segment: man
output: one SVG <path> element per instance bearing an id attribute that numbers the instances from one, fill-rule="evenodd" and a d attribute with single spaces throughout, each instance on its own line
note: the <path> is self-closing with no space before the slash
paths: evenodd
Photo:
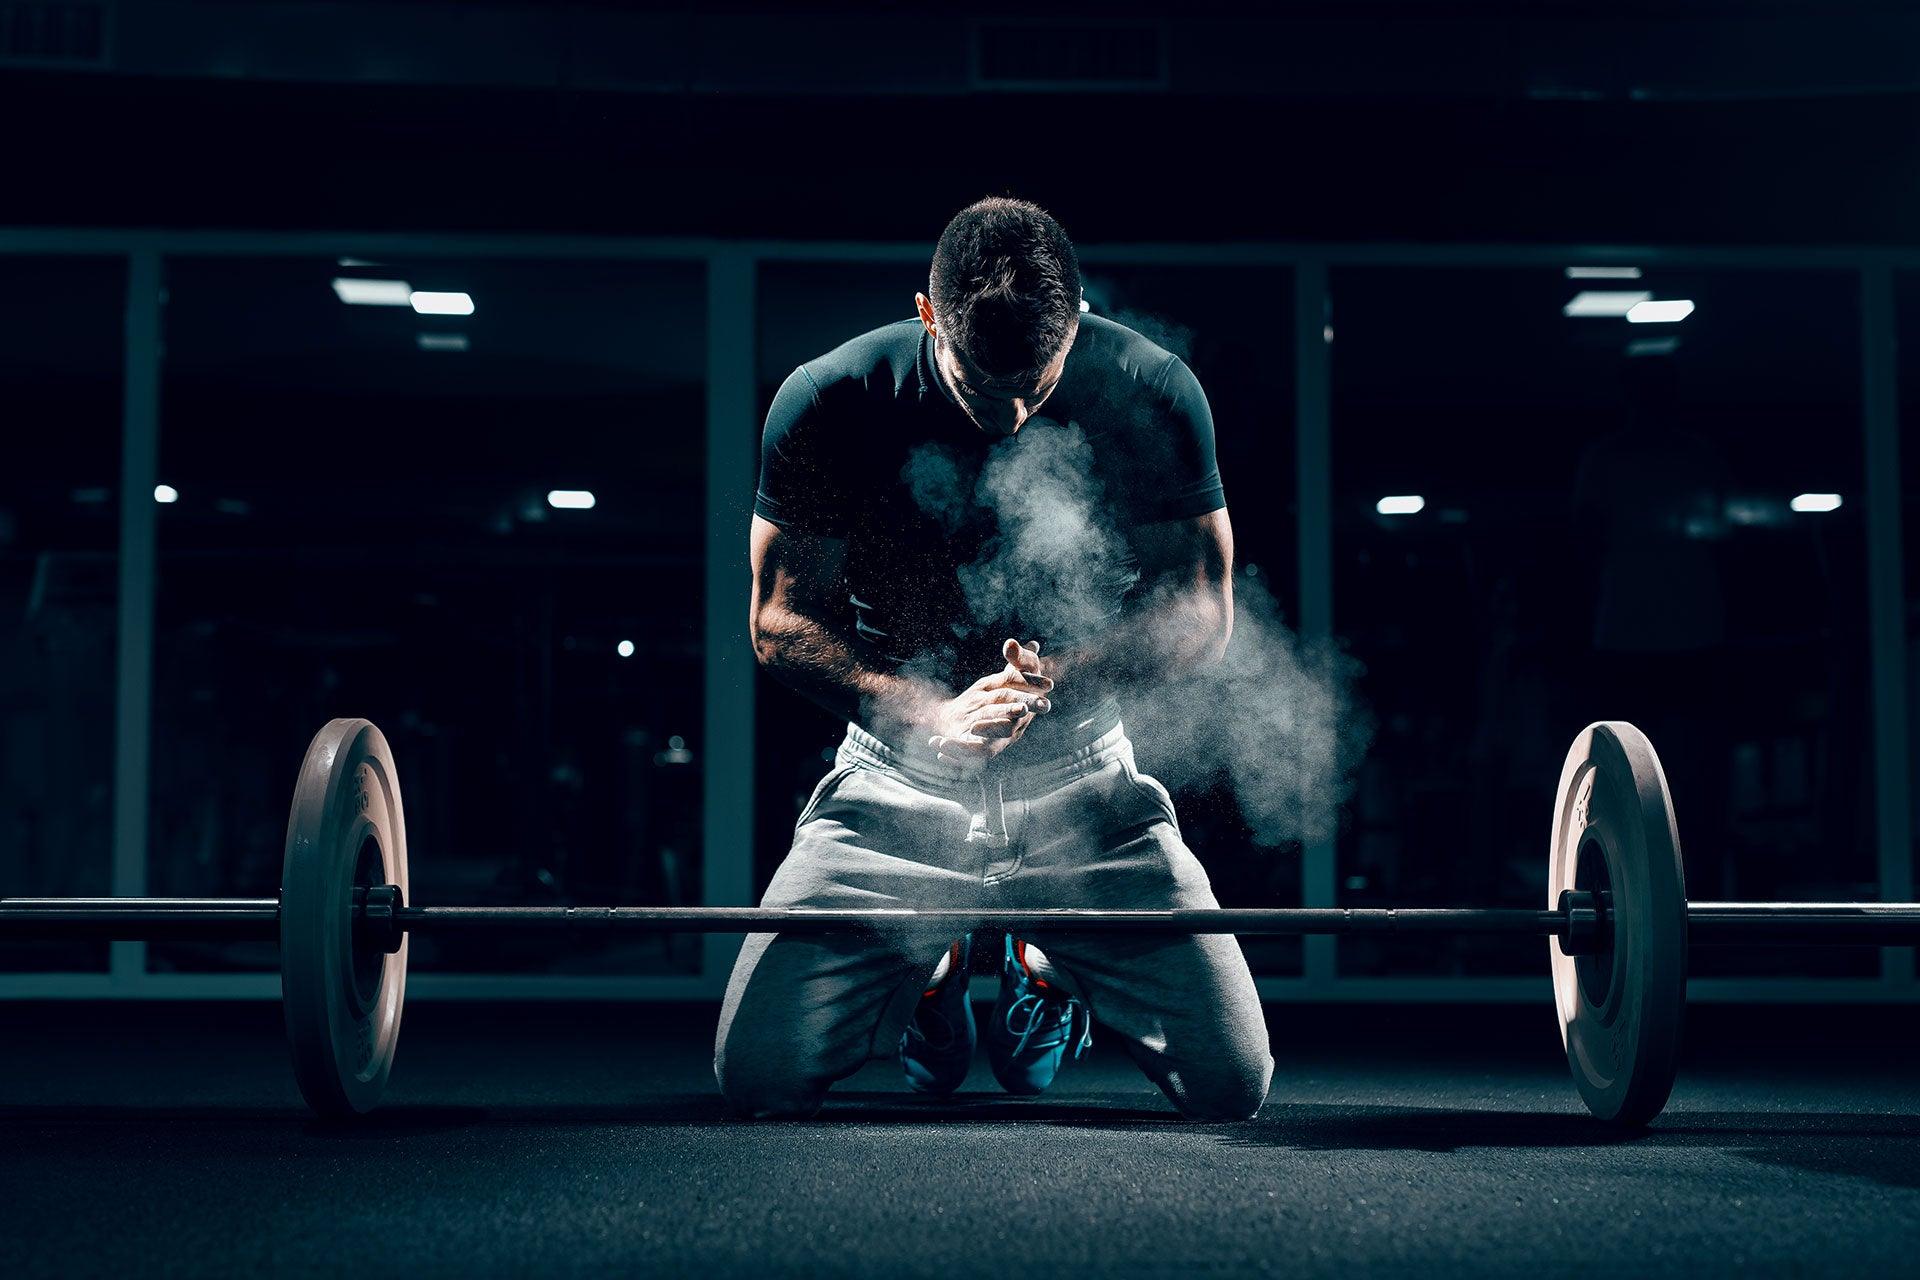
<path id="1" fill-rule="evenodd" d="M 753 644 L 764 667 L 849 724 L 834 765 L 805 807 L 764 905 L 791 908 L 1211 908 L 1218 905 L 1160 783 L 1137 771 L 1118 701 L 1222 656 L 1232 626 L 1231 531 L 1215 460 L 1211 415 L 1197 380 L 1179 359 L 1124 326 L 1083 313 L 1077 256 L 1062 228 L 1040 208 L 1020 200 L 986 199 L 957 214 L 940 239 L 916 319 L 884 326 L 800 367 L 785 381 L 768 416 L 751 538 Z M 1220 936 L 1061 934 L 1001 941 L 1002 996 L 986 1032 L 994 1073 L 1012 1093 L 1039 1093 L 1099 1020 L 1186 1117 L 1217 1120 L 1249 1118 L 1263 1102 L 1273 1066 L 1256 989 L 1236 939 Z M 810 1116 L 830 1085 L 875 1058 L 897 1055 L 913 1086 L 936 1096 L 959 1087 L 975 1050 L 967 942 L 906 928 L 875 936 L 749 936 L 730 980 L 717 1033 L 715 1073 L 729 1103 L 750 1116 Z"/>

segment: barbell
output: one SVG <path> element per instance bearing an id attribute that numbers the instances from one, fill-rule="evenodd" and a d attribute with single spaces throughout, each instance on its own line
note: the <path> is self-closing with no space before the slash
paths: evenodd
<path id="1" fill-rule="evenodd" d="M 1553 822 L 1546 908 L 1316 908 L 1143 910 L 787 909 L 723 907 L 440 907 L 409 904 L 404 812 L 391 750 L 380 730 L 364 719 L 336 719 L 312 739 L 294 789 L 279 898 L 0 898 L 0 940 L 272 939 L 279 943 L 284 1014 L 296 1078 L 309 1107 L 324 1117 L 347 1118 L 373 1109 L 387 1085 L 398 1040 L 410 935 L 500 930 L 820 933 L 922 930 L 945 937 L 980 928 L 1044 937 L 1048 932 L 1200 934 L 1472 934 L 1544 937 L 1549 943 L 1553 989 L 1565 1050 L 1580 1096 L 1595 1116 L 1619 1127 L 1642 1127 L 1660 1112 L 1674 1083 L 1683 1018 L 1688 945 L 1913 945 L 1920 942 L 1920 903 L 1688 903 L 1670 792 L 1651 742 L 1627 722 L 1596 722 L 1576 737 L 1561 774 Z"/>

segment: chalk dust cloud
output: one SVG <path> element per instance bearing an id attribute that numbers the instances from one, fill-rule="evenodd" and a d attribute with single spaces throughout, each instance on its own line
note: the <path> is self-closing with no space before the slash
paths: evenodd
<path id="1" fill-rule="evenodd" d="M 1371 723 L 1354 694 L 1360 665 L 1334 642 L 1305 642 L 1286 624 L 1278 604 L 1259 578 L 1236 572 L 1234 630 L 1223 660 L 1181 672 L 1169 680 L 1116 689 L 1130 734 L 1164 780 L 1175 787 L 1225 783 L 1259 846 L 1332 837 L 1355 771 L 1371 739 Z M 994 442 L 970 485 L 971 471 L 937 446 L 920 450 L 908 462 L 904 476 L 921 507 L 952 531 L 986 507 L 998 527 L 977 558 L 959 569 L 959 580 L 974 615 L 985 623 L 1005 623 L 1021 638 L 1042 637 L 1055 649 L 1100 637 L 1115 625 L 1121 596 L 1140 581 L 1139 567 L 1096 472 L 1092 446 L 1082 428 L 1040 417 L 1009 439 Z M 1128 313 L 1115 317 L 1179 354 L 1190 346 L 1190 334 L 1169 322 Z M 1229 509 L 1235 480 L 1228 475 Z"/>

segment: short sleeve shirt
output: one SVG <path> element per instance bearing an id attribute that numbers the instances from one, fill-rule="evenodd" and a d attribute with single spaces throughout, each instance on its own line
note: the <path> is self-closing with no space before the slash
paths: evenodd
<path id="1" fill-rule="evenodd" d="M 781 528 L 846 540 L 847 624 L 885 666 L 913 665 L 926 674 L 961 686 L 999 667 L 998 646 L 1007 636 L 1041 640 L 1050 650 L 1085 642 L 1114 621 L 1139 577 L 1129 532 L 1140 526 L 1202 515 L 1225 507 L 1211 413 L 1199 382 L 1180 358 L 1119 323 L 1085 314 L 1056 389 L 1016 434 L 999 439 L 981 431 L 961 409 L 933 364 L 932 341 L 917 319 L 877 328 L 794 370 L 775 396 L 764 430 L 756 513 Z"/>

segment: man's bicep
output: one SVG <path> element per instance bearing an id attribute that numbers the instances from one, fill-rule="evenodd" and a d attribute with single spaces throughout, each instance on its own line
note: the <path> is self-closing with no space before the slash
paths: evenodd
<path id="1" fill-rule="evenodd" d="M 1230 579 L 1234 553 L 1233 536 L 1227 508 L 1222 507 L 1201 515 L 1137 526 L 1129 531 L 1143 581 L 1150 583 L 1181 582 L 1221 585 Z"/>
<path id="2" fill-rule="evenodd" d="M 824 619 L 842 585 L 845 554 L 845 540 L 787 528 L 756 514 L 751 518 L 750 555 L 755 613 L 767 606 L 782 608 L 816 620 Z"/>

